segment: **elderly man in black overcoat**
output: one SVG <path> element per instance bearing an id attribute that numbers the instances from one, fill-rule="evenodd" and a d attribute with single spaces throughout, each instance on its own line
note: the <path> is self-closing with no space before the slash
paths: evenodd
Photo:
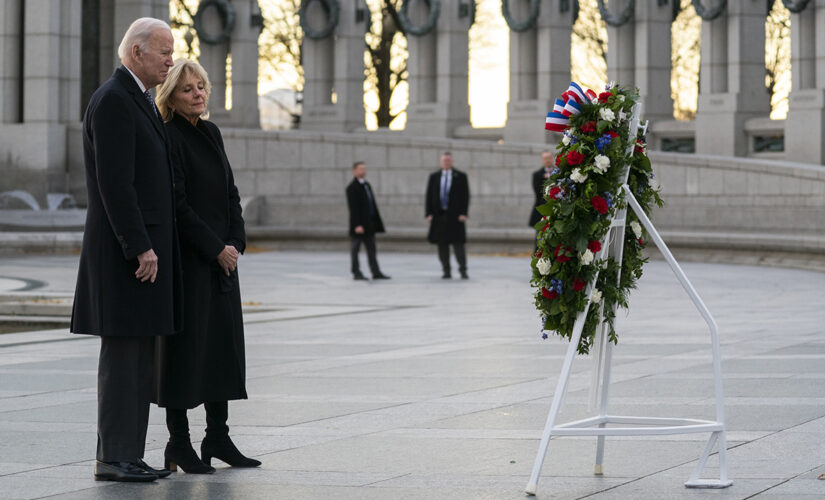
<path id="1" fill-rule="evenodd" d="M 531 209 L 528 224 L 532 228 L 538 223 L 542 216 L 536 209 L 545 203 L 544 196 L 544 184 L 550 176 L 554 167 L 554 163 L 555 159 L 553 155 L 550 151 L 543 151 L 541 155 L 542 167 L 532 173 L 532 186 L 535 197 L 533 208 Z M 534 246 L 537 248 L 537 241 Z"/>
<path id="2" fill-rule="evenodd" d="M 142 460 L 153 388 L 155 337 L 175 334 L 182 329 L 182 305 L 180 260 L 174 216 L 173 172 L 171 166 L 166 133 L 148 90 L 163 81 L 172 62 L 173 37 L 167 24 L 157 19 L 140 18 L 129 27 L 118 50 L 123 65 L 92 95 L 84 117 L 82 132 L 88 196 L 88 206 L 70 330 L 74 333 L 101 336 L 101 346 L 98 371 L 98 440 L 95 480 L 151 481 L 169 474 L 168 470 L 151 468 Z"/>
<path id="3" fill-rule="evenodd" d="M 390 279 L 380 271 L 376 255 L 375 237 L 376 233 L 383 233 L 385 229 L 376 203 L 374 191 L 365 178 L 366 174 L 366 164 L 362 161 L 356 161 L 352 166 L 353 179 L 346 189 L 346 193 L 349 212 L 349 232 L 351 239 L 351 271 L 355 280 L 363 280 L 367 279 L 360 270 L 359 253 L 362 244 L 366 247 L 368 262 L 373 279 Z"/>
<path id="4" fill-rule="evenodd" d="M 462 279 L 468 279 L 465 247 L 466 237 L 465 223 L 467 219 L 470 197 L 468 181 L 466 174 L 453 168 L 453 159 L 450 152 L 444 152 L 440 160 L 441 170 L 430 175 L 427 187 L 425 207 L 426 217 L 430 224 L 428 236 L 428 242 L 438 245 L 438 252 L 443 271 L 442 279 L 451 279 L 450 252 L 449 248 L 452 244 Z"/>

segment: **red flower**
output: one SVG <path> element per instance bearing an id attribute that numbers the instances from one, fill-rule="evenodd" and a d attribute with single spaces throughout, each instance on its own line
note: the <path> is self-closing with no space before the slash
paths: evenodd
<path id="1" fill-rule="evenodd" d="M 559 166 L 560 163 L 562 158 L 561 154 L 560 154 L 556 156 L 555 161 L 555 166 Z"/>
<path id="2" fill-rule="evenodd" d="M 574 166 L 579 164 L 585 159 L 585 155 L 582 154 L 577 151 L 570 150 L 567 155 L 567 164 Z"/>
<path id="3" fill-rule="evenodd" d="M 600 251 L 602 247 L 600 242 L 596 240 L 592 240 L 594 241 L 590 241 L 588 245 L 588 249 L 595 254 L 596 252 Z"/>
<path id="4" fill-rule="evenodd" d="M 640 246 L 644 246 L 644 242 L 642 238 L 638 238 L 637 241 Z"/>
<path id="5" fill-rule="evenodd" d="M 536 258 L 539 259 L 542 257 L 543 252 L 544 251 L 540 250 L 536 253 Z"/>
<path id="6" fill-rule="evenodd" d="M 581 130 L 586 133 L 593 132 L 596 130 L 596 122 L 594 121 L 590 121 L 588 122 L 587 122 L 581 126 Z"/>
<path id="7" fill-rule="evenodd" d="M 543 227 L 541 231 L 544 232 L 547 230 L 550 224 L 549 223 L 547 224 Z"/>
<path id="8" fill-rule="evenodd" d="M 612 98 L 612 93 L 608 91 L 599 94 L 598 99 L 599 103 L 606 103 L 611 96 Z"/>
<path id="9" fill-rule="evenodd" d="M 570 260 L 569 256 L 564 253 L 569 250 L 569 248 L 558 245 L 554 251 L 554 255 L 558 262 L 566 262 Z"/>
<path id="10" fill-rule="evenodd" d="M 594 209 L 601 214 L 606 214 L 608 210 L 608 206 L 606 200 L 599 196 L 593 196 L 591 199 L 591 203 Z"/>
<path id="11" fill-rule="evenodd" d="M 557 196 L 561 191 L 560 187 L 555 186 L 553 187 L 552 187 L 548 194 L 549 199 L 557 199 Z"/>
<path id="12" fill-rule="evenodd" d="M 614 131 L 610 130 L 605 133 L 605 135 L 608 135 L 611 139 L 619 137 L 619 134 Z"/>
<path id="13" fill-rule="evenodd" d="M 543 287 L 542 288 L 542 296 L 548 299 L 554 299 L 558 298 L 559 294 L 555 291 L 550 291 Z"/>
<path id="14" fill-rule="evenodd" d="M 634 152 L 639 153 L 644 153 L 644 143 L 641 141 L 637 141 L 635 146 L 634 148 Z"/>
<path id="15" fill-rule="evenodd" d="M 573 279 L 573 287 L 574 291 L 578 292 L 583 290 L 586 286 L 587 284 L 585 281 L 578 278 Z"/>

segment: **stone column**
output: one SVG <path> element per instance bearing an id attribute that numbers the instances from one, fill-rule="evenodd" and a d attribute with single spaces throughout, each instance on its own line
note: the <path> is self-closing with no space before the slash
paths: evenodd
<path id="1" fill-rule="evenodd" d="M 644 116 L 652 122 L 673 120 L 673 100 L 671 96 L 671 82 L 672 54 L 671 41 L 672 7 L 670 3 L 659 5 L 659 2 L 647 1 L 637 1 L 635 11 L 635 72 L 634 83 L 640 90 Z"/>
<path id="2" fill-rule="evenodd" d="M 20 22 L 23 4 L 20 0 L 0 0 L 0 11 L 5 14 L 0 22 L 0 123 L 15 123 L 21 120 L 21 103 L 19 98 L 21 89 L 22 67 L 22 61 L 20 56 L 21 44 L 21 35 L 23 27 Z"/>
<path id="3" fill-rule="evenodd" d="M 635 70 L 636 66 L 636 27 L 633 14 L 627 21 L 619 27 L 607 23 L 608 48 L 606 58 L 608 79 L 629 87 L 637 86 Z M 630 0 L 612 0 L 606 4 L 610 14 L 616 18 L 624 12 Z M 639 10 L 639 4 L 645 2 L 636 2 L 636 9 Z M 598 93 L 604 89 L 594 89 Z"/>
<path id="4" fill-rule="evenodd" d="M 258 39 L 262 26 L 257 20 L 262 19 L 256 16 L 260 14 L 260 9 L 257 0 L 233 0 L 236 11 L 236 21 L 234 29 L 231 35 L 230 48 L 232 59 L 232 73 L 231 82 L 232 108 L 230 112 L 228 125 L 245 128 L 260 128 L 260 115 L 258 103 Z"/>
<path id="5" fill-rule="evenodd" d="M 318 130 L 348 132 L 365 129 L 365 114 L 363 102 L 365 33 L 369 17 L 369 11 L 364 0 L 341 0 L 339 20 L 332 34 L 324 39 L 316 40 L 305 37 L 303 44 L 303 61 L 305 81 L 303 95 L 301 128 L 305 130 Z M 307 15 L 309 24 L 319 30 L 328 23 L 328 15 L 321 7 L 321 2 L 313 2 L 308 9 Z"/>
<path id="6" fill-rule="evenodd" d="M 670 85 L 671 69 L 671 37 L 672 5 L 650 1 L 636 1 L 634 11 L 627 22 L 620 26 L 612 26 L 608 24 L 608 39 L 609 47 L 607 57 L 608 79 L 629 87 L 639 87 L 644 108 L 644 116 L 652 121 L 664 121 L 673 119 L 673 104 Z M 621 17 L 628 4 L 628 0 L 610 2 L 610 12 L 613 17 Z"/>
<path id="7" fill-rule="evenodd" d="M 407 110 L 406 132 L 410 135 L 440 137 L 451 137 L 457 127 L 469 125 L 470 110 L 468 100 L 468 32 L 471 20 L 469 16 L 462 17 L 459 1 L 442 1 L 439 18 L 433 30 L 422 36 L 407 35 L 409 54 L 408 64 L 409 74 L 410 98 Z M 409 17 L 416 25 L 423 24 L 429 14 L 424 0 L 410 0 Z"/>
<path id="8" fill-rule="evenodd" d="M 201 40 L 199 62 L 207 72 L 211 83 L 211 89 L 209 104 L 210 119 L 222 125 L 229 125 L 230 113 L 226 108 L 227 80 L 226 68 L 230 47 L 229 40 L 214 44 L 205 42 Z M 222 33 L 224 25 L 217 9 L 213 7 L 203 11 L 201 18 L 201 30 L 213 36 Z M 236 25 L 241 20 L 236 16 Z"/>
<path id="9" fill-rule="evenodd" d="M 512 142 L 550 143 L 558 140 L 544 130 L 544 118 L 551 109 L 555 98 L 567 89 L 570 82 L 570 43 L 573 20 L 571 4 L 562 0 L 552 0 L 548 2 L 542 2 L 535 28 L 522 32 L 510 31 L 510 101 L 508 105 L 508 116 L 504 132 L 504 141 Z M 529 14 L 529 1 L 511 1 L 511 14 L 516 19 L 526 19 Z M 564 12 L 561 5 L 568 7 Z"/>
<path id="10" fill-rule="evenodd" d="M 765 65 L 765 32 L 766 6 L 763 0 L 742 0 L 737 2 L 728 1 L 726 11 L 714 20 L 703 20 L 702 29 L 700 80 L 700 90 L 696 123 L 696 153 L 731 156 L 745 156 L 750 152 L 744 125 L 746 120 L 757 117 L 766 117 L 770 112 L 770 98 L 764 85 Z"/>
<path id="11" fill-rule="evenodd" d="M 169 2 L 165 0 L 110 0 L 106 2 L 113 4 L 110 11 L 108 5 L 102 5 L 103 13 L 107 12 L 113 16 L 112 29 L 113 38 L 112 61 L 112 71 L 121 64 L 117 52 L 118 47 L 123 36 L 130 25 L 137 19 L 143 17 L 153 17 L 169 22 Z M 105 76 L 104 81 L 111 75 L 111 71 Z M 102 49 L 106 46 L 102 43 Z M 104 26 L 108 23 L 103 22 Z M 105 60 L 103 66 L 105 66 Z"/>
<path id="12" fill-rule="evenodd" d="M 825 0 L 812 0 L 803 12 L 791 14 L 792 90 L 789 96 L 789 112 L 785 124 L 785 155 L 788 160 L 806 163 L 819 164 L 825 163 Z"/>

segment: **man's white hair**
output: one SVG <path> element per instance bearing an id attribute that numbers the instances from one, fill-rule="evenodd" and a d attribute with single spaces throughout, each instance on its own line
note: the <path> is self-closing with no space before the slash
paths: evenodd
<path id="1" fill-rule="evenodd" d="M 148 17 L 143 17 L 134 21 L 127 30 L 118 48 L 118 56 L 122 62 L 127 62 L 131 56 L 132 47 L 136 45 L 143 51 L 148 50 L 148 43 L 151 36 L 154 31 L 160 29 L 170 30 L 169 24 L 159 19 Z"/>

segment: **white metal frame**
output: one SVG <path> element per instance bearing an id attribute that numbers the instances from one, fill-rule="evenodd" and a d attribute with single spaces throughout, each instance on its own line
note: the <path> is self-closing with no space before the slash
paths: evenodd
<path id="1" fill-rule="evenodd" d="M 594 347 L 597 351 L 590 396 L 591 410 L 598 404 L 598 416 L 562 424 L 556 423 L 567 389 L 573 363 L 588 311 L 592 304 L 592 293 L 598 277 L 598 272 L 586 290 L 588 301 L 584 309 L 577 317 L 552 402 L 531 476 L 525 490 L 528 495 L 535 495 L 539 478 L 550 440 L 553 436 L 597 436 L 597 445 L 594 474 L 603 474 L 604 445 L 606 436 L 668 435 L 711 432 L 706 446 L 685 486 L 689 488 L 726 488 L 733 484 L 727 477 L 726 434 L 718 327 L 713 317 L 636 199 L 626 183 L 629 172 L 625 172 L 623 188 L 625 200 L 646 230 L 706 323 L 710 332 L 713 362 L 716 415 L 716 421 L 681 418 L 666 418 L 610 415 L 608 411 L 608 397 L 612 366 L 613 345 L 607 338 L 607 327 L 603 322 L 599 324 Z M 627 207 L 614 214 L 611 227 L 595 260 L 601 260 L 611 254 L 620 265 L 622 260 Z M 715 445 L 718 445 L 720 479 L 701 479 L 700 476 Z M 646 131 L 647 123 L 640 125 L 641 105 L 636 105 L 630 126 L 630 153 L 635 145 L 636 132 L 640 129 Z M 629 427 L 608 427 L 609 424 L 621 424 Z"/>

